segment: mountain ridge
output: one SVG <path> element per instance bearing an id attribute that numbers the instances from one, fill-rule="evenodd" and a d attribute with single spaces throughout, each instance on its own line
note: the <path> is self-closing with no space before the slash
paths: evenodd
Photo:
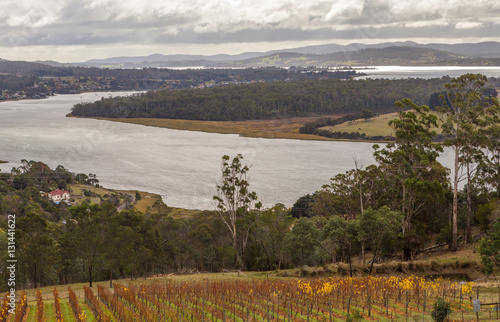
<path id="1" fill-rule="evenodd" d="M 177 62 L 185 62 L 194 61 L 210 63 L 222 63 L 222 62 L 243 60 L 270 55 L 283 52 L 293 52 L 302 54 L 317 55 L 340 53 L 353 52 L 365 49 L 379 49 L 391 47 L 404 47 L 427 48 L 451 53 L 455 55 L 482 58 L 493 58 L 500 57 L 500 42 L 488 42 L 453 44 L 447 44 L 437 43 L 421 44 L 411 41 L 399 42 L 387 42 L 376 44 L 370 44 L 352 43 L 347 45 L 329 44 L 280 49 L 263 52 L 246 52 L 234 55 L 227 54 L 207 55 L 187 55 L 181 54 L 169 55 L 165 55 L 157 53 L 146 56 L 128 56 L 112 57 L 101 59 L 93 59 L 83 62 L 72 64 L 82 66 L 92 66 L 115 65 L 131 63 L 137 64 L 142 63 Z"/>

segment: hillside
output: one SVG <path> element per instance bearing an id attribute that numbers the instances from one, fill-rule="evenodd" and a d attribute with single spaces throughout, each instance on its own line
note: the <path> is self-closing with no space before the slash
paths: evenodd
<path id="1" fill-rule="evenodd" d="M 261 52 L 246 52 L 235 55 L 220 54 L 216 55 L 169 55 L 155 54 L 147 56 L 123 57 L 113 57 L 102 59 L 94 59 L 84 62 L 72 64 L 76 66 L 87 66 L 117 68 L 178 67 L 221 66 L 266 66 L 271 61 L 275 60 L 276 66 L 314 66 L 323 65 L 336 66 L 341 62 L 347 62 L 346 56 L 352 56 L 364 51 L 373 52 L 378 56 L 377 50 L 389 48 L 413 48 L 413 52 L 421 53 L 423 59 L 407 59 L 414 54 L 405 49 L 401 50 L 408 52 L 408 56 L 400 55 L 396 61 L 406 64 L 426 64 L 439 62 L 439 65 L 452 65 L 448 62 L 457 59 L 454 65 L 472 65 L 491 66 L 492 60 L 482 60 L 477 58 L 500 58 L 500 42 L 467 43 L 459 44 L 445 44 L 439 43 L 421 44 L 411 41 L 404 42 L 387 42 L 376 44 L 353 43 L 346 45 L 330 44 L 291 48 Z M 389 64 L 383 58 L 379 64 Z M 394 59 L 393 55 L 388 53 L 390 61 Z M 500 65 L 498 61 L 493 60 L 495 66 Z M 280 59 L 272 58 L 280 53 Z M 290 54 L 295 55 L 295 59 L 290 59 Z M 368 57 L 369 61 L 378 57 Z M 310 60 L 310 64 L 303 63 Z"/>
<path id="2" fill-rule="evenodd" d="M 237 61 L 215 65 L 218 66 L 242 67 L 259 66 L 275 66 L 279 67 L 292 66 L 372 66 L 395 65 L 416 65 L 429 64 L 452 60 L 456 60 L 461 57 L 455 54 L 430 48 L 426 48 L 399 46 L 379 48 L 368 48 L 354 51 L 338 52 L 320 55 L 316 54 L 305 54 L 290 52 L 282 52 L 266 56 Z"/>

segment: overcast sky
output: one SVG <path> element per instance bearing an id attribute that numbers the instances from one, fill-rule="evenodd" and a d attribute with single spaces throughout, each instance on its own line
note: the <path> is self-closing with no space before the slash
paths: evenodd
<path id="1" fill-rule="evenodd" d="M 223 53 L 234 54 L 250 51 L 263 51 L 329 43 L 346 44 L 354 42 L 371 43 L 412 40 L 420 43 L 439 42 L 447 43 L 476 42 L 491 40 L 500 41 L 500 1 L 492 0 L 334 0 L 160 0 L 0 0 L 0 58 L 12 60 L 54 60 L 62 62 L 83 61 L 94 58 L 146 55 L 155 53 L 168 54 L 214 54 Z"/>

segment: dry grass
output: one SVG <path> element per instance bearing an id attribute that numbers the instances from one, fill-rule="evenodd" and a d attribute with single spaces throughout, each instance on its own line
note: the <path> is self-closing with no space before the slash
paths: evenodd
<path id="1" fill-rule="evenodd" d="M 146 212 L 148 208 L 152 207 L 156 201 L 161 200 L 161 195 L 146 192 L 131 190 L 116 190 L 114 191 L 120 192 L 127 193 L 132 195 L 135 196 L 137 191 L 141 195 L 141 199 L 139 200 L 136 199 L 136 204 L 135 202 L 134 206 L 138 211 L 142 212 Z"/>
<path id="2" fill-rule="evenodd" d="M 338 125 L 332 126 L 323 127 L 322 129 L 331 131 L 350 132 L 355 132 L 364 133 L 368 136 L 394 136 L 394 132 L 392 128 L 388 125 L 388 122 L 398 117 L 398 113 L 390 113 L 388 114 L 383 114 L 373 118 L 366 121 L 362 119 L 350 122 L 346 122 Z M 431 114 L 437 115 L 437 112 L 431 112 Z M 438 131 L 437 127 L 432 130 Z"/>
<path id="3" fill-rule="evenodd" d="M 170 208 L 170 212 L 167 214 L 171 217 L 175 219 L 182 219 L 191 218 L 202 211 L 194 209 L 174 208 Z"/>
<path id="4" fill-rule="evenodd" d="M 333 140 L 327 138 L 309 134 L 302 134 L 298 132 L 299 128 L 306 123 L 315 121 L 318 117 L 304 117 L 300 118 L 279 119 L 271 120 L 233 121 L 199 121 L 189 120 L 167 119 L 137 118 L 97 118 L 97 119 L 156 127 L 183 130 L 228 134 L 237 134 L 248 137 L 293 139 L 310 140 Z M 338 115 L 332 115 L 327 117 L 338 117 Z"/>

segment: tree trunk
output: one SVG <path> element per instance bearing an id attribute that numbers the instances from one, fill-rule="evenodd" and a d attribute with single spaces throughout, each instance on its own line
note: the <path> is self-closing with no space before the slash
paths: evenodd
<path id="1" fill-rule="evenodd" d="M 500 163 L 497 167 L 497 200 L 500 201 Z"/>
<path id="2" fill-rule="evenodd" d="M 455 151 L 454 170 L 455 171 L 454 176 L 453 200 L 452 225 L 452 242 L 451 249 L 454 253 L 458 248 L 458 232 L 457 228 L 458 206 L 458 198 L 459 168 L 459 154 L 458 147 L 455 147 Z"/>
<path id="3" fill-rule="evenodd" d="M 365 241 L 362 241 L 361 246 L 361 258 L 362 264 L 365 264 L 366 263 L 365 248 Z"/>
<path id="4" fill-rule="evenodd" d="M 376 257 L 376 251 L 374 251 L 373 259 L 372 260 L 369 271 L 369 276 L 371 276 L 374 264 Z"/>
<path id="5" fill-rule="evenodd" d="M 467 210 L 466 227 L 466 231 L 465 236 L 466 234 L 465 243 L 472 243 L 471 221 L 472 215 L 472 200 L 470 184 L 470 178 L 468 181 L 467 188 L 466 193 L 467 191 Z"/>
<path id="6" fill-rule="evenodd" d="M 90 265 L 88 266 L 89 278 L 89 287 L 92 287 L 92 265 Z"/>
<path id="7" fill-rule="evenodd" d="M 349 269 L 350 273 L 350 277 L 352 277 L 352 267 L 351 252 L 351 248 L 349 245 L 348 253 Z"/>
<path id="8" fill-rule="evenodd" d="M 113 286 L 112 280 L 113 276 L 112 274 L 113 270 L 111 268 L 110 273 L 110 288 L 114 287 Z"/>

